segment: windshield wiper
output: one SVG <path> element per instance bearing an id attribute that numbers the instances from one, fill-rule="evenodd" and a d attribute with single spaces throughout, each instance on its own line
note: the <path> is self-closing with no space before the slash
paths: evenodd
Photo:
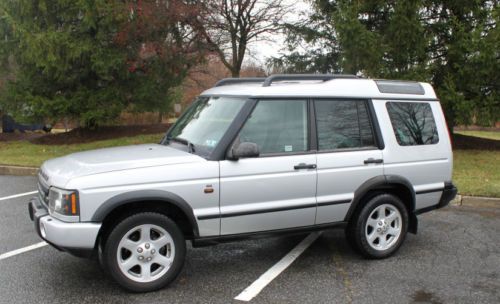
<path id="1" fill-rule="evenodd" d="M 178 142 L 184 144 L 188 147 L 188 152 L 191 153 L 195 153 L 195 145 L 191 142 L 186 139 L 180 137 L 176 137 L 174 138 L 168 138 L 167 140 L 171 141 L 170 140 Z"/>

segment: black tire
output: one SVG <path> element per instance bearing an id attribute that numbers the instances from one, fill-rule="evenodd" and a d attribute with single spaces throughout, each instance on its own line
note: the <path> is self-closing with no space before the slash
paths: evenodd
<path id="1" fill-rule="evenodd" d="M 367 258 L 377 259 L 381 259 L 389 257 L 397 251 L 404 241 L 407 231 L 409 218 L 407 209 L 401 200 L 397 197 L 391 194 L 383 193 L 385 194 L 380 194 L 368 200 L 364 206 L 354 215 L 346 229 L 346 236 L 350 245 L 357 251 Z M 398 238 L 392 242 L 389 248 L 382 250 L 373 248 L 369 243 L 365 231 L 370 214 L 378 207 L 385 204 L 392 206 L 398 210 L 401 216 L 401 221 L 400 225 L 401 231 Z"/>
<path id="2" fill-rule="evenodd" d="M 182 269 L 184 263 L 186 250 L 186 245 L 184 237 L 181 231 L 173 221 L 163 214 L 149 212 L 145 212 L 132 215 L 126 218 L 116 225 L 110 233 L 103 247 L 102 258 L 103 268 L 108 271 L 111 276 L 120 286 L 129 291 L 136 292 L 148 292 L 160 289 L 171 283 L 178 275 Z M 150 282 L 137 282 L 127 277 L 119 268 L 117 256 L 117 252 L 120 242 L 127 232 L 136 227 L 142 225 L 152 225 L 156 225 L 164 229 L 172 238 L 175 249 L 175 255 L 168 271 L 155 280 Z"/>

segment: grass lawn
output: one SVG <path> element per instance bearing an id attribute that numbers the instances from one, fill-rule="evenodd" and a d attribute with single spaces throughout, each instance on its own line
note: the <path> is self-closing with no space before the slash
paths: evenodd
<path id="1" fill-rule="evenodd" d="M 483 138 L 491 139 L 496 140 L 500 140 L 500 131 L 479 131 L 465 130 L 461 130 L 459 131 L 454 131 L 454 133 L 462 134 L 462 135 L 478 137 Z"/>
<path id="2" fill-rule="evenodd" d="M 481 196 L 500 197 L 500 151 L 466 150 L 454 150 L 454 173 L 453 180 L 458 188 L 460 194 Z M 132 144 L 153 143 L 159 142 L 163 135 L 163 134 L 142 135 L 94 142 L 90 143 L 70 145 L 37 145 L 24 141 L 0 142 L 0 164 L 18 165 L 25 166 L 33 166 L 38 167 L 46 160 L 52 158 L 62 156 L 74 152 L 86 150 Z M 496 132 L 470 131 L 466 132 L 480 132 L 482 136 L 488 136 L 486 133 L 498 134 Z"/>
<path id="3" fill-rule="evenodd" d="M 81 144 L 63 145 L 39 145 L 30 143 L 26 141 L 20 141 L 0 142 L 0 164 L 27 166 L 32 166 L 39 167 L 45 160 L 56 157 L 63 156 L 70 153 L 87 150 L 110 147 L 125 145 L 141 144 L 146 143 L 158 143 L 164 135 L 164 133 L 141 135 L 130 137 L 126 137 Z"/>
<path id="4" fill-rule="evenodd" d="M 466 150 L 454 150 L 454 166 L 453 181 L 457 187 L 460 194 L 465 195 L 496 197 L 500 197 L 500 151 Z"/>

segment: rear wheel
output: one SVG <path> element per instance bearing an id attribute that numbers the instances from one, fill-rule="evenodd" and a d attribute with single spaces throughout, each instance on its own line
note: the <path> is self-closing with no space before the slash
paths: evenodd
<path id="1" fill-rule="evenodd" d="M 114 279 L 125 289 L 136 292 L 145 292 L 159 289 L 167 285 L 175 279 L 181 270 L 184 262 L 186 248 L 184 238 L 180 230 L 174 222 L 162 214 L 148 212 L 133 215 L 125 219 L 114 228 L 107 239 L 102 256 L 103 263 Z"/>
<path id="2" fill-rule="evenodd" d="M 353 220 L 348 227 L 346 233 L 350 244 L 352 245 L 365 256 L 371 258 L 384 258 L 388 257 L 398 250 L 405 238 L 408 226 L 408 212 L 406 208 L 399 198 L 391 194 L 380 194 L 370 199 L 366 204 L 355 216 Z"/>

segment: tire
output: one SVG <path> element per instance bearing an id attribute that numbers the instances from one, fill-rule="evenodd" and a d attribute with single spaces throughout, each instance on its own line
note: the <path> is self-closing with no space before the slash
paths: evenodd
<path id="1" fill-rule="evenodd" d="M 363 207 L 360 211 L 356 213 L 346 229 L 346 236 L 350 244 L 360 253 L 368 258 L 377 259 L 381 259 L 389 257 L 397 251 L 404 241 L 407 231 L 409 218 L 407 209 L 399 198 L 391 194 L 384 193 L 371 198 Z"/>
<path id="2" fill-rule="evenodd" d="M 113 228 L 103 247 L 102 260 L 104 267 L 118 284 L 127 290 L 134 292 L 147 292 L 157 290 L 166 286 L 176 278 L 182 269 L 184 263 L 186 250 L 185 240 L 182 233 L 176 224 L 166 216 L 158 213 L 145 212 L 136 214 L 126 218 Z"/>

